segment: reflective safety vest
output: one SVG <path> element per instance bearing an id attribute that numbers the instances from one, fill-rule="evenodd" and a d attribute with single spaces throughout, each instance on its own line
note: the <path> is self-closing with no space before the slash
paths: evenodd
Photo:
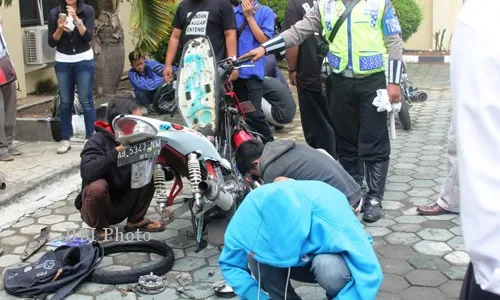
<path id="1" fill-rule="evenodd" d="M 371 74 L 384 71 L 384 56 L 387 52 L 384 41 L 382 25 L 383 16 L 386 4 L 386 0 L 365 0 L 358 3 L 353 9 L 347 19 L 343 22 L 336 35 L 333 42 L 329 44 L 329 50 L 327 57 L 330 65 L 335 73 L 340 73 L 347 68 L 353 70 L 355 74 Z M 342 0 L 320 0 L 318 5 L 320 13 L 322 26 L 327 40 L 335 24 L 346 8 Z"/>

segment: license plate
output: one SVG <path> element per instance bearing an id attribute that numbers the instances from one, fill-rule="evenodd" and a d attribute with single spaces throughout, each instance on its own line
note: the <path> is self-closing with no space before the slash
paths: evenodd
<path id="1" fill-rule="evenodd" d="M 118 154 L 117 166 L 119 167 L 133 163 L 139 161 L 151 158 L 156 158 L 159 154 L 161 150 L 162 146 L 161 140 L 149 140 L 132 144 L 120 152 Z"/>

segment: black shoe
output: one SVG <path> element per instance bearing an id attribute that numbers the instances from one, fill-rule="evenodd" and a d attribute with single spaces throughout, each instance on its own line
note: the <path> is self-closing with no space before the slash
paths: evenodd
<path id="1" fill-rule="evenodd" d="M 368 223 L 372 223 L 377 221 L 381 218 L 382 214 L 382 208 L 381 203 L 379 200 L 375 199 L 370 199 L 365 203 L 363 213 L 363 221 L 367 222 Z"/>

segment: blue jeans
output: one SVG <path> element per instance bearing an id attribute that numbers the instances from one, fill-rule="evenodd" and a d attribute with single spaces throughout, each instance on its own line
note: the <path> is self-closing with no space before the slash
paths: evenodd
<path id="1" fill-rule="evenodd" d="M 62 140 L 70 140 L 72 133 L 72 110 L 74 101 L 75 85 L 77 87 L 79 99 L 83 109 L 86 132 L 86 138 L 89 138 L 94 132 L 94 123 L 96 119 L 93 100 L 94 60 L 87 60 L 74 63 L 55 62 L 55 69 L 58 85 L 60 100 L 60 117 Z"/>
<path id="2" fill-rule="evenodd" d="M 289 279 L 286 300 L 299 300 L 301 299 L 295 292 L 290 282 L 291 279 L 301 282 L 312 283 L 318 283 L 326 292 L 327 299 L 333 299 L 351 279 L 351 274 L 347 265 L 341 254 L 321 254 L 314 257 L 310 263 L 303 267 L 292 267 Z M 285 288 L 287 284 L 288 268 L 278 268 L 258 263 L 253 259 L 249 257 L 249 265 L 252 272 L 258 281 L 260 272 L 260 280 L 262 289 L 267 292 L 270 298 L 274 300 L 280 300 L 285 299 Z"/>
<path id="3" fill-rule="evenodd" d="M 153 99 L 156 92 L 156 90 L 150 91 L 136 90 L 134 91 L 135 97 L 135 98 L 142 106 L 147 107 L 153 102 Z"/>

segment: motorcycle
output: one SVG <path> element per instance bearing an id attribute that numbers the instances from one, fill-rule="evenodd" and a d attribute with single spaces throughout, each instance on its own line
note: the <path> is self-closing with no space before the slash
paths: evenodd
<path id="1" fill-rule="evenodd" d="M 237 69 L 250 59 L 230 62 L 226 60 L 218 62 L 220 79 L 224 84 L 225 91 L 218 102 L 217 124 L 213 142 L 199 131 L 177 124 L 141 116 L 127 115 L 120 115 L 113 120 L 112 125 L 117 138 L 126 148 L 118 154 L 117 166 L 132 165 L 131 188 L 139 188 L 153 181 L 155 188 L 154 198 L 159 204 L 158 210 L 164 224 L 168 224 L 190 210 L 193 230 L 196 236 L 197 245 L 195 252 L 201 251 L 208 244 L 203 238 L 203 232 L 210 220 L 222 217 L 230 219 L 246 194 L 250 191 L 252 182 L 251 178 L 245 178 L 238 172 L 233 159 L 234 149 L 243 142 L 254 137 L 244 120 L 244 114 L 235 94 L 231 92 L 227 79 L 233 70 Z M 190 184 L 192 197 L 183 199 L 181 206 L 173 209 L 174 200 L 183 188 L 182 178 L 187 178 Z M 167 181 L 174 181 L 172 188 L 168 190 Z"/>

